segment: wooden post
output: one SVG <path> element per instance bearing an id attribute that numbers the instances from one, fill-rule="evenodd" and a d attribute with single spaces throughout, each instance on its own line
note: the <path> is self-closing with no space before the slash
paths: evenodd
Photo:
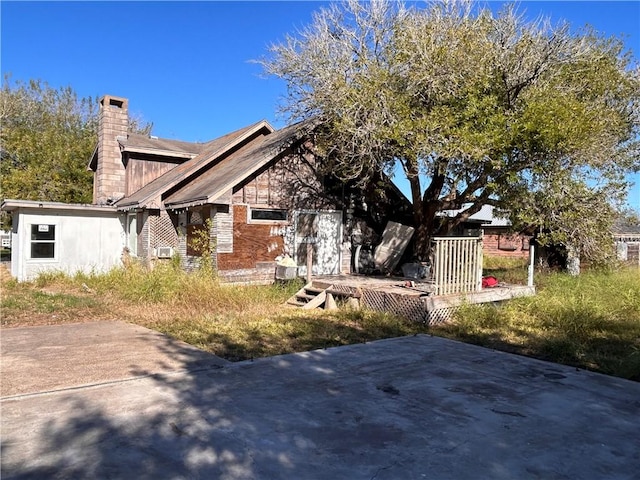
<path id="1" fill-rule="evenodd" d="M 534 245 L 530 244 L 529 258 L 528 275 L 528 280 L 527 285 L 531 288 L 534 284 L 534 264 L 535 266 L 534 259 Z"/>
<path id="2" fill-rule="evenodd" d="M 337 305 L 333 296 L 331 293 L 327 293 L 325 303 L 325 310 L 334 310 L 338 309 Z"/>
<path id="3" fill-rule="evenodd" d="M 306 253 L 306 261 L 307 259 L 306 265 L 307 269 L 306 280 L 307 284 L 311 283 L 312 270 L 313 258 L 313 253 L 312 244 L 308 242 L 307 244 Z"/>

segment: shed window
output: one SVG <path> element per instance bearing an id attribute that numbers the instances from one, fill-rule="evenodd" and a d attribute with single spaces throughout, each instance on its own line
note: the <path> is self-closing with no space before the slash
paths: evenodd
<path id="1" fill-rule="evenodd" d="M 287 210 L 281 209 L 251 209 L 251 220 L 272 221 L 287 221 L 288 217 Z"/>
<path id="2" fill-rule="evenodd" d="M 55 258 L 55 225 L 43 224 L 35 224 L 31 226 L 31 254 L 30 258 L 35 259 L 51 259 Z"/>

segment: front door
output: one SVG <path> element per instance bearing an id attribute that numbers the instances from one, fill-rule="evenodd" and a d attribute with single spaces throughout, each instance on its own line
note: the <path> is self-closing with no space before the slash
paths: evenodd
<path id="1" fill-rule="evenodd" d="M 294 259 L 298 267 L 298 274 L 305 277 L 307 273 L 307 262 L 308 254 L 312 255 L 312 275 L 326 275 L 339 274 L 341 261 L 340 254 L 342 238 L 342 211 L 300 211 L 295 213 L 294 227 L 295 231 L 294 242 Z"/>

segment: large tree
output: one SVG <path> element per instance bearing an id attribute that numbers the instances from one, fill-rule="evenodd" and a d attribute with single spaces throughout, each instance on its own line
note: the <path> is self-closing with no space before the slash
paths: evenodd
<path id="1" fill-rule="evenodd" d="M 79 98 L 70 87 L 55 89 L 43 82 L 34 80 L 27 83 L 21 82 L 12 83 L 9 78 L 5 78 L 0 95 L 0 120 L 2 124 L 0 139 L 2 143 L 0 169 L 1 175 L 2 197 L 35 200 L 90 203 L 92 198 L 92 173 L 87 170 L 87 164 L 96 143 L 97 133 L 97 102 L 90 98 Z"/>
<path id="2" fill-rule="evenodd" d="M 282 109 L 294 120 L 314 118 L 316 152 L 326 170 L 345 180 L 366 183 L 381 172 L 392 175 L 400 170 L 410 185 L 418 257 L 427 256 L 430 236 L 449 233 L 487 203 L 510 211 L 516 225 L 542 220 L 545 230 L 561 228 L 572 235 L 556 235 L 555 240 L 575 242 L 570 246 L 581 255 L 598 257 L 598 249 L 589 248 L 587 238 L 601 238 L 614 204 L 607 202 L 625 193 L 624 173 L 640 167 L 638 142 L 640 89 L 639 71 L 620 40 L 602 37 L 587 29 L 573 34 L 566 24 L 552 26 L 547 20 L 526 21 L 512 4 L 497 14 L 469 2 L 432 2 L 421 8 L 409 8 L 395 1 L 375 0 L 367 2 L 349 1 L 318 10 L 309 26 L 270 48 L 270 55 L 261 61 L 267 73 L 283 78 L 288 86 L 288 97 Z M 592 202 L 602 208 L 588 208 L 596 220 L 582 223 L 577 215 L 553 215 L 553 221 L 545 214 L 573 203 Z M 461 211 L 455 217 L 443 219 L 438 213 L 450 209 Z M 547 204 L 536 201 L 551 184 Z"/>

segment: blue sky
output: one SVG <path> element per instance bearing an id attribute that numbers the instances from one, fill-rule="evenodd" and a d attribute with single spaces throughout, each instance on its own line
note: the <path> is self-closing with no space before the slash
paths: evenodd
<path id="1" fill-rule="evenodd" d="M 205 141 L 265 118 L 278 128 L 284 126 L 286 121 L 277 114 L 277 106 L 286 92 L 284 83 L 274 78 L 263 78 L 261 67 L 250 61 L 265 55 L 269 44 L 278 42 L 311 22 L 313 12 L 327 3 L 314 1 L 156 2 L 20 2 L 3 0 L 0 4 L 1 26 L 1 74 L 10 73 L 13 80 L 41 79 L 54 87 L 70 86 L 81 96 L 99 97 L 108 93 L 128 98 L 130 112 L 154 124 L 153 135 L 189 141 Z M 530 1 L 519 3 L 521 10 L 533 18 L 541 14 L 551 17 L 553 23 L 565 19 L 575 28 L 590 24 L 603 35 L 622 37 L 636 58 L 640 58 L 640 1 Z M 630 193 L 629 204 L 640 212 L 640 174 L 633 178 L 637 184 Z M 497 9 L 502 2 L 488 2 L 491 9 Z"/>

